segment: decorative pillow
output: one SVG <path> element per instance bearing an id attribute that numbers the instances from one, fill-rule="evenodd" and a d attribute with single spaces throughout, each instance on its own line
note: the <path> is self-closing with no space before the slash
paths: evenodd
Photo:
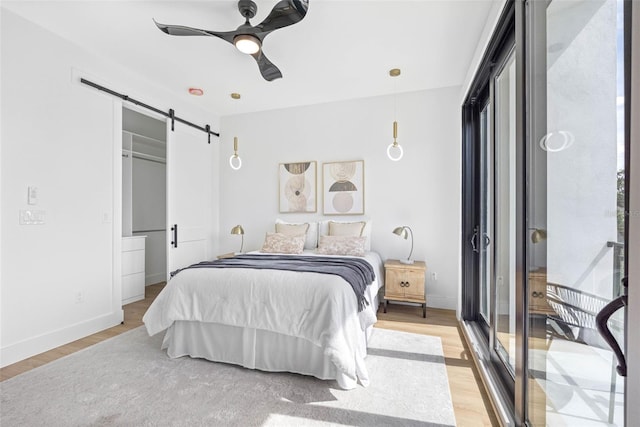
<path id="1" fill-rule="evenodd" d="M 320 236 L 320 238 L 317 253 L 321 254 L 330 255 L 364 256 L 364 248 L 366 240 L 366 237 L 362 236 Z"/>
<path id="2" fill-rule="evenodd" d="M 356 222 L 341 222 L 329 221 L 329 236 L 362 236 L 362 233 L 366 224 L 364 221 Z"/>
<path id="3" fill-rule="evenodd" d="M 364 221 L 365 225 L 360 235 L 368 238 L 365 243 L 365 251 L 371 251 L 372 220 L 355 221 L 356 224 Z M 339 224 L 349 224 L 354 222 L 349 222 L 327 221 L 321 221 L 319 224 L 319 236 L 332 234 L 329 231 L 330 223 Z"/>
<path id="4" fill-rule="evenodd" d="M 304 247 L 306 249 L 314 249 L 317 247 L 318 231 L 318 222 L 296 223 L 291 223 L 276 219 L 276 232 L 287 233 L 286 231 L 279 231 L 278 226 L 280 224 L 284 225 L 301 226 L 307 226 L 306 233 L 306 239 Z M 301 233 L 295 233 L 298 234 L 303 234 Z M 305 231 L 302 232 L 305 233 Z"/>
<path id="5" fill-rule="evenodd" d="M 294 236 L 278 233 L 266 233 L 265 241 L 260 252 L 269 253 L 296 254 L 301 254 L 303 251 L 305 239 L 305 234 Z"/>

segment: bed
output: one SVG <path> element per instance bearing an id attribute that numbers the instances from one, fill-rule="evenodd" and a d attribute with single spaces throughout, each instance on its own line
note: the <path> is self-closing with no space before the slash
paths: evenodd
<path id="1" fill-rule="evenodd" d="M 370 265 L 375 277 L 364 290 L 365 305 L 359 310 L 358 298 L 351 285 L 341 276 L 315 272 L 244 268 L 186 268 L 172 278 L 150 307 L 143 319 L 149 334 L 154 335 L 166 330 L 162 346 L 171 358 L 186 356 L 240 365 L 248 368 L 269 371 L 287 371 L 336 381 L 341 388 L 352 389 L 358 385 L 367 386 L 369 382 L 365 361 L 368 340 L 374 323 L 379 302 L 378 292 L 383 283 L 383 265 L 380 257 L 376 252 L 366 251 L 363 257 L 320 255 L 314 250 L 304 250 L 303 257 L 314 257 L 363 260 Z M 256 251 L 251 255 L 260 256 Z"/>

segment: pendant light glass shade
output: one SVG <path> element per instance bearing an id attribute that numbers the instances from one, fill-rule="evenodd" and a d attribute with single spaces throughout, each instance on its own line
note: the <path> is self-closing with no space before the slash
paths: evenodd
<path id="1" fill-rule="evenodd" d="M 230 157 L 229 162 L 231 168 L 235 170 L 239 170 L 240 169 L 242 165 L 242 161 L 238 154 L 238 138 L 234 136 L 234 154 Z"/>
<path id="2" fill-rule="evenodd" d="M 397 141 L 397 130 L 398 126 L 397 121 L 393 121 L 393 136 L 394 140 L 393 143 L 388 146 L 387 150 L 387 154 L 389 158 L 393 161 L 399 161 L 403 156 L 403 149 Z"/>

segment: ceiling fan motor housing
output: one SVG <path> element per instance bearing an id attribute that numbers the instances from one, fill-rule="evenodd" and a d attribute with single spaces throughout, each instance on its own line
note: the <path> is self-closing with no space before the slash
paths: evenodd
<path id="1" fill-rule="evenodd" d="M 242 16 L 248 20 L 252 18 L 256 15 L 257 11 L 257 5 L 254 1 L 250 0 L 240 0 L 238 3 L 238 8 Z"/>

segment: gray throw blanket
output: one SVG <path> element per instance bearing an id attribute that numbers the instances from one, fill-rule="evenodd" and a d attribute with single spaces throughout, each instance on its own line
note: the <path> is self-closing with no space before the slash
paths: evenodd
<path id="1" fill-rule="evenodd" d="M 362 311 L 369 303 L 364 294 L 365 290 L 375 279 L 375 274 L 373 268 L 366 260 L 357 258 L 324 257 L 314 256 L 266 255 L 242 254 L 234 257 L 202 262 L 172 272 L 171 277 L 186 269 L 197 268 L 240 268 L 263 269 L 282 270 L 331 274 L 340 276 L 350 284 L 356 296 L 358 303 L 358 311 Z"/>

